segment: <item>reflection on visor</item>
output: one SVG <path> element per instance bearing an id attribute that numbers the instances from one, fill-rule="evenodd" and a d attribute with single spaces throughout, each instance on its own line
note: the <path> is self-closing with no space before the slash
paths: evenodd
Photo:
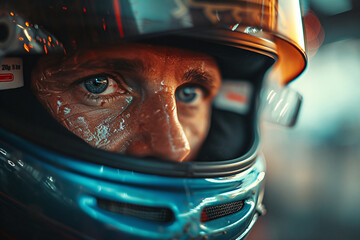
<path id="1" fill-rule="evenodd" d="M 263 108 L 264 113 L 263 115 L 265 120 L 285 126 L 294 126 L 296 122 L 300 109 L 302 101 L 302 96 L 297 92 L 288 87 L 282 88 L 274 86 L 270 86 L 269 88 L 265 90 L 263 94 L 264 102 Z"/>
<path id="2" fill-rule="evenodd" d="M 0 61 L 3 56 L 9 54 L 13 55 L 26 54 L 46 54 L 55 52 L 59 52 L 66 53 L 62 43 L 55 37 L 39 26 L 40 25 L 29 23 L 31 22 L 26 21 L 15 12 L 0 12 L 0 32 L 1 30 L 0 39 Z"/>
<path id="3" fill-rule="evenodd" d="M 256 46 L 257 50 L 275 52 L 278 58 L 277 63 L 269 75 L 272 80 L 285 84 L 292 80 L 304 70 L 306 62 L 302 19 L 299 2 L 295 0 L 240 0 L 236 1 L 230 0 L 223 1 L 207 0 L 159 0 L 155 1 L 141 0 L 106 0 L 99 2 L 77 0 L 71 1 L 36 1 L 26 5 L 20 0 L 11 0 L 12 4 L 4 3 L 3 9 L 9 9 L 7 14 L 12 14 L 16 17 L 17 11 L 25 14 L 26 22 L 20 24 L 24 29 L 26 37 L 31 35 L 27 28 L 32 28 L 31 22 L 34 23 L 32 32 L 36 32 L 37 28 L 41 26 L 56 37 L 63 45 L 67 52 L 87 46 L 91 46 L 116 43 L 124 40 L 135 39 L 168 32 L 181 32 L 193 29 L 202 36 L 209 38 L 216 38 L 226 44 L 241 47 L 252 47 Z M 46 52 L 53 42 L 48 46 L 47 36 L 39 36 L 42 40 L 39 46 Z M 208 37 L 202 31 L 207 29 L 218 30 L 226 30 L 226 34 L 212 31 Z M 27 44 L 23 46 L 27 52 L 31 51 L 31 46 Z M 267 45 L 272 44 L 277 46 L 270 49 Z M 250 34 L 256 38 L 249 39 Z M 247 36 L 242 36 L 244 32 Z M 237 40 L 246 40 L 245 42 Z"/>

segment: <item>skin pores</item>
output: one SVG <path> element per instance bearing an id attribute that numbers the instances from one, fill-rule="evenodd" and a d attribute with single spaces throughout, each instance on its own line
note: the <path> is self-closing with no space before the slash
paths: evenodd
<path id="1" fill-rule="evenodd" d="M 46 56 L 41 59 L 32 73 L 32 87 L 37 98 L 54 117 L 69 130 L 93 146 L 115 152 L 136 156 L 156 157 L 173 161 L 183 161 L 194 160 L 199 149 L 206 138 L 210 124 L 211 102 L 217 93 L 221 83 L 220 72 L 214 59 L 205 54 L 173 48 L 141 44 L 127 44 L 113 47 L 83 51 L 61 59 L 55 56 Z"/>

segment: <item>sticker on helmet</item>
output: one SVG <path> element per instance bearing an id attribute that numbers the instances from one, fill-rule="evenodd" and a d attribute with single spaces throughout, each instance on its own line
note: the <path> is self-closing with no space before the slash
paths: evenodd
<path id="1" fill-rule="evenodd" d="M 0 90 L 11 89 L 18 88 L 24 86 L 23 75 L 23 66 L 22 59 L 20 58 L 5 58 L 0 64 Z"/>
<path id="2" fill-rule="evenodd" d="M 214 105 L 219 109 L 225 110 L 241 114 L 245 114 L 249 111 L 251 95 L 253 90 L 252 86 L 249 82 L 241 81 L 227 80 L 222 83 L 221 88 L 217 96 L 214 101 Z"/>

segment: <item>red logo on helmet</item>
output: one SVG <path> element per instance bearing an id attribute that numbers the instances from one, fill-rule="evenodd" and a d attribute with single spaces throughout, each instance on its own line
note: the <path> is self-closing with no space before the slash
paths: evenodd
<path id="1" fill-rule="evenodd" d="M 14 79 L 14 75 L 11 73 L 6 73 L 4 74 L 0 74 L 0 82 L 12 82 Z"/>

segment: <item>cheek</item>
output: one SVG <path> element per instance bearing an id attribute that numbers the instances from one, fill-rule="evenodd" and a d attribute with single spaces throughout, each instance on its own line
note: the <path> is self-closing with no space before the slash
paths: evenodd
<path id="1" fill-rule="evenodd" d="M 63 125 L 69 130 L 93 146 L 107 150 L 122 152 L 125 150 L 127 143 L 131 138 L 133 127 L 131 123 L 130 115 L 125 112 L 121 114 L 113 110 L 108 109 L 104 110 L 95 110 L 89 111 L 85 114 L 75 114 L 63 120 Z"/>
<path id="2" fill-rule="evenodd" d="M 203 143 L 208 133 L 210 124 L 211 104 L 206 102 L 193 109 L 185 109 L 179 108 L 178 111 L 179 120 L 185 132 L 185 134 L 191 146 L 191 150 L 197 152 Z"/>
<path id="3" fill-rule="evenodd" d="M 81 97 L 75 95 L 70 91 L 68 92 L 43 94 L 38 96 L 39 100 L 57 121 L 67 128 L 67 129 L 93 146 L 107 150 L 121 152 L 125 151 L 128 142 L 132 134 L 134 126 L 132 126 L 131 115 L 126 111 L 130 103 L 129 99 L 125 99 L 117 102 L 106 108 L 102 107 L 88 106 L 81 103 Z"/>

